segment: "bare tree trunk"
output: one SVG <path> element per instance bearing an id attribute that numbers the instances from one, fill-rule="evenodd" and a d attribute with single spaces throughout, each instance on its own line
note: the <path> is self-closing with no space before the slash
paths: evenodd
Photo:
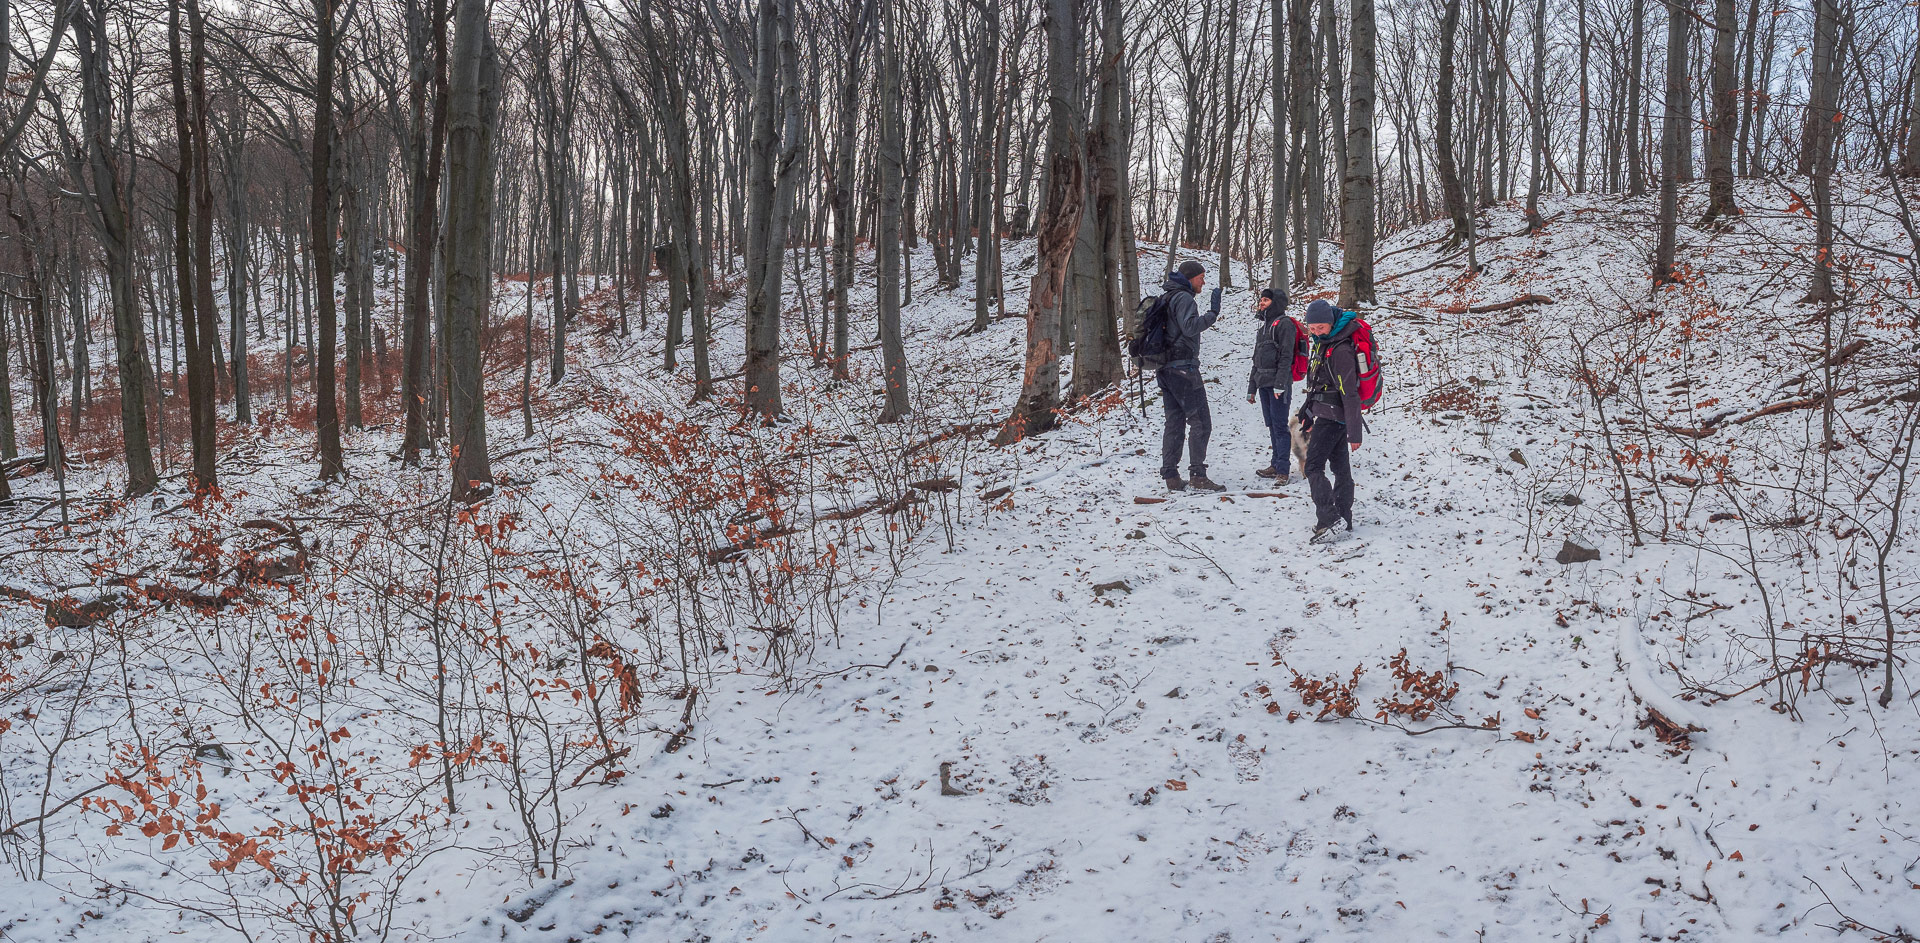
<path id="1" fill-rule="evenodd" d="M 445 73 L 447 0 L 431 0 L 431 11 L 422 8 L 417 0 L 407 0 L 406 13 L 409 65 L 410 173 L 403 334 L 402 400 L 405 417 L 402 451 L 403 464 L 419 465 L 419 451 L 432 443 L 427 411 L 433 394 L 430 359 L 434 346 L 429 296 L 433 253 L 438 241 L 439 213 L 438 207 L 446 118 Z"/>
<path id="2" fill-rule="evenodd" d="M 1780 17 L 1769 16 L 1764 38 L 1760 41 L 1763 50 L 1760 56 L 1760 76 L 1753 87 L 1751 160 L 1750 171 L 1755 176 L 1763 175 L 1767 168 L 1766 132 L 1767 114 L 1771 102 L 1772 72 L 1776 49 L 1776 34 Z"/>
<path id="3" fill-rule="evenodd" d="M 1736 131 L 1738 175 L 1742 177 L 1752 176 L 1753 171 L 1749 134 L 1753 117 L 1759 98 L 1759 91 L 1755 86 L 1755 59 L 1759 39 L 1758 22 L 1761 0 L 1749 0 L 1744 34 L 1741 39 L 1741 78 L 1738 99 L 1738 125 Z"/>
<path id="4" fill-rule="evenodd" d="M 316 421 L 320 459 L 320 477 L 324 480 L 339 479 L 344 473 L 336 384 L 338 322 L 334 288 L 335 277 L 334 202 L 332 183 L 335 132 L 333 92 L 337 52 L 335 0 L 314 0 L 315 24 L 315 56 L 314 117 L 311 166 L 310 239 L 313 258 L 319 334 L 315 375 Z"/>
<path id="5" fill-rule="evenodd" d="M 1116 279 L 1120 272 L 1121 232 L 1119 155 L 1125 144 L 1120 115 L 1123 0 L 1103 0 L 1101 7 L 1101 53 L 1098 63 L 1095 113 L 1086 145 L 1088 204 L 1083 212 L 1075 252 L 1075 298 L 1079 309 L 1071 387 L 1076 397 L 1086 397 L 1119 383 L 1124 378 L 1116 325 L 1124 306 Z M 1087 257 L 1084 275 L 1080 266 L 1082 252 Z"/>
<path id="6" fill-rule="evenodd" d="M 1542 189 L 1547 140 L 1545 77 L 1546 71 L 1546 0 L 1536 0 L 1533 21 L 1533 62 L 1531 100 L 1528 104 L 1531 120 L 1531 156 L 1527 203 L 1525 214 L 1530 231 L 1537 232 L 1544 226 L 1539 210 L 1538 201 Z"/>
<path id="7" fill-rule="evenodd" d="M 777 288 L 777 267 L 774 286 L 769 285 L 768 272 L 772 255 L 783 250 L 772 243 L 775 195 L 774 164 L 780 143 L 776 129 L 778 72 L 776 0 L 755 0 L 752 25 L 755 42 L 751 100 L 748 111 L 751 130 L 747 150 L 745 274 L 745 324 L 746 346 L 743 377 L 746 407 L 768 422 L 780 413 L 779 366 L 779 315 L 776 298 L 769 298 L 769 287 Z"/>
<path id="8" fill-rule="evenodd" d="M 1660 179 L 1657 249 L 1652 281 L 1656 288 L 1675 281 L 1678 188 L 1685 156 L 1682 139 L 1690 134 L 1686 113 L 1687 81 L 1687 59 L 1691 13 L 1688 0 L 1665 0 L 1667 7 L 1667 58 L 1665 82 L 1665 116 L 1662 126 L 1662 169 Z"/>
<path id="9" fill-rule="evenodd" d="M 1738 131 L 1738 119 L 1741 90 L 1736 86 L 1735 37 L 1737 26 L 1734 0 L 1714 0 L 1714 39 L 1711 62 L 1713 103 L 1710 122 L 1707 127 L 1706 170 L 1709 186 L 1709 201 L 1703 217 L 1703 223 L 1725 216 L 1739 215 L 1741 211 L 1734 199 L 1734 141 Z"/>
<path id="10" fill-rule="evenodd" d="M 878 421 L 884 423 L 899 421 L 911 413 L 908 372 L 901 333 L 899 292 L 901 247 L 902 147 L 900 11 L 895 0 L 881 0 L 885 5 L 880 46 L 880 136 L 877 162 L 880 187 L 877 232 L 874 240 L 878 272 L 878 323 L 883 365 L 884 405 Z"/>
<path id="11" fill-rule="evenodd" d="M 1346 91 L 1343 79 L 1337 19 L 1334 12 L 1334 0 L 1320 0 L 1320 36 L 1323 53 L 1323 79 L 1325 83 L 1325 98 L 1329 112 L 1325 141 L 1332 143 L 1331 160 L 1321 160 L 1322 172 L 1316 176 L 1324 181 L 1329 169 L 1338 188 L 1337 196 L 1342 204 L 1339 214 L 1342 240 L 1346 239 L 1344 209 L 1349 148 Z M 1327 201 L 1324 185 L 1315 197 L 1320 221 L 1327 219 Z M 1316 240 L 1327 232 L 1323 224 L 1315 229 Z"/>
<path id="12" fill-rule="evenodd" d="M 248 341 L 246 319 L 249 283 L 256 277 L 252 269 L 251 228 L 248 218 L 244 176 L 240 168 L 240 157 L 243 119 L 236 118 L 231 134 L 223 134 L 223 153 L 227 215 L 224 234 L 226 238 L 225 283 L 228 295 L 229 315 L 228 327 L 229 363 L 237 423 L 251 423 L 251 394 L 248 364 Z"/>
<path id="13" fill-rule="evenodd" d="M 217 488 L 215 443 L 216 395 L 211 352 L 215 342 L 210 310 L 204 319 L 196 307 L 202 296 L 196 278 L 195 226 L 194 215 L 199 190 L 193 177 L 200 164 L 195 135 L 196 120 L 187 95 L 187 65 L 182 50 L 183 31 L 181 0 L 174 0 L 168 5 L 170 79 L 177 145 L 173 179 L 174 220 L 173 243 L 178 312 L 185 336 L 193 489 L 203 491 Z M 211 202 L 198 208 L 203 215 L 210 213 Z M 204 103 L 204 82 L 202 77 L 198 99 Z M 204 44 L 196 41 L 196 51 L 204 53 Z M 207 303 L 211 306 L 211 285 L 207 286 Z M 203 75 L 204 61 L 197 62 Z"/>
<path id="14" fill-rule="evenodd" d="M 1288 157 L 1288 121 L 1289 89 L 1286 65 L 1286 0 L 1269 0 L 1269 25 L 1272 53 L 1270 82 L 1273 126 L 1271 154 L 1273 186 L 1270 205 L 1271 257 L 1268 287 L 1277 292 L 1284 292 L 1288 284 L 1286 220 L 1292 182 Z"/>
<path id="15" fill-rule="evenodd" d="M 1306 266 L 1305 250 L 1308 237 L 1305 224 L 1303 172 L 1306 160 L 1307 128 L 1319 120 L 1314 102 L 1316 85 L 1309 80 L 1313 59 L 1309 38 L 1307 14 L 1311 0 L 1290 0 L 1288 16 L 1288 93 L 1290 97 L 1291 124 L 1288 129 L 1289 155 L 1284 173 L 1288 185 L 1290 205 L 1285 210 L 1293 216 L 1293 254 L 1297 280 L 1304 285 L 1313 279 Z"/>
<path id="16" fill-rule="evenodd" d="M 1440 180 L 1445 211 L 1453 222 L 1447 244 L 1456 246 L 1466 239 L 1470 228 L 1467 199 L 1456 158 L 1453 132 L 1456 40 L 1462 0 L 1445 0 L 1440 26 L 1435 126 L 1436 169 Z"/>
<path id="17" fill-rule="evenodd" d="M 1836 0 L 1813 0 L 1815 11 L 1815 49 L 1813 63 L 1814 74 L 1804 126 L 1803 147 L 1801 155 L 1802 172 L 1809 177 L 1815 220 L 1815 241 L 1809 290 L 1800 303 L 1822 305 L 1826 329 L 1830 334 L 1833 305 L 1840 299 L 1833 283 L 1833 213 L 1831 183 L 1835 165 L 1835 137 L 1840 116 L 1834 99 L 1835 67 L 1840 61 L 1838 36 L 1840 15 Z M 1823 354 L 1832 352 L 1829 341 Z"/>
<path id="18" fill-rule="evenodd" d="M 1352 0 L 1350 26 L 1350 103 L 1346 133 L 1342 234 L 1343 242 L 1340 306 L 1349 310 L 1374 302 L 1375 172 L 1374 132 L 1376 63 L 1376 30 L 1374 0 Z"/>
<path id="19" fill-rule="evenodd" d="M 1626 157 L 1626 191 L 1629 196 L 1638 196 L 1645 192 L 1645 181 L 1640 136 L 1643 103 L 1642 84 L 1642 71 L 1644 59 L 1645 0 L 1628 0 L 1630 11 L 1630 48 L 1627 66 L 1627 83 L 1623 112 L 1625 136 L 1624 150 Z"/>
<path id="20" fill-rule="evenodd" d="M 1589 31 L 1587 16 L 1587 0 L 1577 0 L 1578 20 L 1579 121 L 1575 180 L 1574 187 L 1577 192 L 1586 192 L 1589 186 L 1588 175 L 1589 146 L 1591 119 L 1590 75 L 1589 62 L 1592 36 Z M 1544 107 L 1544 103 L 1536 100 L 1536 107 Z"/>
<path id="21" fill-rule="evenodd" d="M 123 186 L 118 159 L 120 149 L 111 141 L 113 118 L 109 64 L 111 50 L 106 47 L 101 0 L 83 0 L 84 10 L 75 14 L 74 27 L 82 86 L 82 126 L 86 139 L 88 185 L 98 233 L 106 259 L 121 400 L 122 445 L 128 474 L 128 495 L 139 496 L 152 492 L 159 484 L 149 437 L 147 394 L 153 383 L 137 304 L 128 202 Z"/>
<path id="22" fill-rule="evenodd" d="M 1117 169 L 1120 205 L 1119 242 L 1121 281 L 1122 315 L 1125 320 L 1123 333 L 1131 338 L 1139 326 L 1134 322 L 1138 300 L 1142 297 L 1140 280 L 1132 187 L 1132 169 L 1133 101 L 1129 60 L 1122 57 L 1116 65 L 1119 76 L 1119 100 L 1120 132 L 1112 143 L 1115 153 L 1113 160 Z"/>
<path id="23" fill-rule="evenodd" d="M 1330 67 L 1325 60 L 1326 43 L 1309 40 L 1306 51 L 1315 80 L 1303 105 L 1304 138 L 1301 164 L 1304 174 L 1304 188 L 1301 227 L 1305 255 L 1299 275 L 1302 284 L 1313 284 L 1320 276 L 1320 241 L 1324 233 L 1326 159 L 1320 100 L 1326 88 L 1322 72 Z M 1303 9 L 1301 30 L 1309 30 Z"/>
<path id="24" fill-rule="evenodd" d="M 1803 176 L 1814 176 L 1820 160 L 1820 152 L 1828 140 L 1827 125 L 1832 113 L 1834 67 L 1839 58 L 1836 49 L 1836 0 L 1811 0 L 1814 17 L 1813 22 L 1807 107 L 1802 125 L 1801 146 L 1798 163 L 1798 173 Z"/>
<path id="25" fill-rule="evenodd" d="M 1004 118 L 997 115 L 1000 96 L 995 88 L 999 57 L 1000 4 L 995 0 L 990 0 L 982 6 L 981 27 L 985 46 L 976 53 L 973 101 L 980 113 L 968 160 L 974 170 L 965 183 L 972 187 L 973 205 L 969 215 L 978 228 L 975 252 L 974 320 L 970 330 L 977 332 L 986 330 L 990 322 L 992 296 L 999 295 L 999 262 L 992 252 L 995 232 L 992 222 L 994 214 L 992 178 L 994 161 L 989 157 L 996 134 L 996 123 L 1005 123 Z M 967 128 L 976 126 L 962 117 Z"/>
<path id="26" fill-rule="evenodd" d="M 849 379 L 847 360 L 849 353 L 849 287 L 853 277 L 855 239 L 858 226 L 853 210 L 856 136 L 859 113 L 860 64 L 863 48 L 870 38 L 873 22 L 874 0 L 853 0 L 851 8 L 845 11 L 846 25 L 843 73 L 838 91 L 836 135 L 830 198 L 834 222 L 832 271 L 833 317 L 831 368 L 835 380 Z"/>
<path id="27" fill-rule="evenodd" d="M 1218 285 L 1229 290 L 1233 287 L 1231 250 L 1232 242 L 1232 228 L 1230 218 L 1231 192 L 1233 180 L 1234 152 L 1233 142 L 1236 136 L 1240 115 L 1240 105 L 1236 91 L 1238 77 L 1239 13 L 1238 0 L 1227 0 L 1225 34 L 1226 59 L 1223 71 L 1224 91 L 1223 99 L 1226 120 L 1221 139 L 1221 158 L 1214 202 L 1220 221 L 1214 234 L 1219 266 Z M 1097 174 L 1100 170 L 1096 166 L 1090 168 L 1089 174 Z M 1077 354 L 1075 372 L 1079 372 Z"/>
<path id="28" fill-rule="evenodd" d="M 488 28 L 486 0 L 457 0 L 450 70 L 448 110 L 446 240 L 447 270 L 446 328 L 451 496 L 458 501 L 467 501 L 491 491 L 491 475 L 486 436 L 486 406 L 480 333 L 488 318 L 491 285 L 490 252 L 494 179 L 493 133 L 499 99 L 497 54 Z"/>
<path id="29" fill-rule="evenodd" d="M 1920 177 L 1920 42 L 1915 42 L 1908 82 L 1909 99 L 1904 154 L 1899 166 L 1899 173 L 1904 176 Z M 1920 35 L 1920 5 L 1916 5 L 1915 35 Z M 1890 686 L 1884 690 L 1890 691 Z"/>
<path id="30" fill-rule="evenodd" d="M 1020 396 L 994 442 L 1004 445 L 1055 427 L 1058 421 L 1059 391 L 1059 353 L 1057 348 L 1062 290 L 1081 219 L 1084 194 L 1078 85 L 1079 31 L 1074 0 L 1045 0 L 1043 16 L 1048 50 L 1047 84 L 1050 118 L 1047 141 L 1048 174 L 1045 201 L 1038 224 L 1038 264 L 1028 293 L 1026 354 Z"/>

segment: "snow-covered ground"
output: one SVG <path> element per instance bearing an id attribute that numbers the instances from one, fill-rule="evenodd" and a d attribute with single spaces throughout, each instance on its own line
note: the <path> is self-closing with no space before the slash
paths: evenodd
<path id="1" fill-rule="evenodd" d="M 1602 327 L 1599 301 L 1642 278 L 1644 230 L 1602 201 L 1560 201 L 1546 235 L 1490 242 L 1482 279 L 1462 283 L 1424 227 L 1388 241 L 1379 329 L 1393 386 L 1357 455 L 1356 533 L 1329 546 L 1307 547 L 1307 486 L 1262 481 L 1267 433 L 1243 392 L 1254 324 L 1248 291 L 1231 291 L 1202 355 L 1214 419 L 1211 475 L 1230 491 L 1167 495 L 1157 479 L 1159 415 L 1149 382 L 1146 420 L 1128 403 L 974 462 L 952 498 L 955 527 L 928 526 L 894 574 L 859 583 L 837 624 L 785 686 L 756 673 L 710 677 L 688 744 L 668 753 L 671 729 L 640 737 L 616 785 L 573 787 L 557 873 L 480 850 L 513 828 L 499 790 L 477 787 L 448 828 L 459 836 L 406 883 L 394 938 L 569 941 L 603 937 L 672 940 L 1827 940 L 1850 919 L 1887 935 L 1920 927 L 1920 815 L 1907 782 L 1920 755 L 1920 719 L 1903 678 L 1890 711 L 1874 708 L 1879 672 L 1812 660 L 1807 674 L 1719 699 L 1766 677 L 1764 622 L 1832 622 L 1839 578 L 1826 543 L 1797 559 L 1771 526 L 1751 562 L 1723 552 L 1760 513 L 1712 520 L 1745 491 L 1673 484 L 1641 498 L 1645 546 L 1631 547 L 1597 426 L 1563 368 L 1568 330 Z M 238 938 L 238 933 L 161 902 L 96 890 L 89 867 L 164 896 L 164 858 L 115 863 L 98 821 L 70 816 L 47 882 L 0 881 L 0 940 Z M 1768 288 L 1703 235 L 1688 257 L 1711 272 L 1698 285 L 1734 315 L 1718 323 L 1669 298 L 1660 331 L 1698 332 L 1660 377 L 1700 376 L 1674 426 L 1725 400 L 1744 411 L 1779 398 L 1754 324 L 1786 308 L 1797 273 Z M 965 286 L 953 296 L 922 289 L 907 315 L 922 401 L 939 400 L 944 383 L 1010 384 L 1024 329 L 1017 319 L 959 338 L 971 307 Z M 1699 443 L 1724 451 L 1757 470 L 1818 410 L 1768 417 Z M 1353 716 L 1320 720 L 1297 688 L 1352 680 Z M 1527 291 L 1555 299 L 1477 318 L 1436 308 L 1505 300 Z M 1650 708 L 1697 729 L 1683 745 L 1644 725 Z M 1600 550 L 1598 561 L 1562 565 L 1553 559 L 1567 537 Z M 1395 712 L 1377 702 L 1439 689 L 1429 706 Z M 616 389 L 649 369 L 583 370 Z M 1501 209 L 1488 231 L 1515 232 L 1519 214 Z M 1905 344 L 1895 324 L 1875 344 Z"/>

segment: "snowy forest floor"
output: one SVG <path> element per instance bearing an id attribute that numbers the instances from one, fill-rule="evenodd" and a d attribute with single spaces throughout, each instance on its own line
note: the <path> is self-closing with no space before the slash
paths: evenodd
<path id="1" fill-rule="evenodd" d="M 1231 290 L 1202 354 L 1214 420 L 1211 474 L 1228 492 L 1166 494 L 1157 477 L 1160 413 L 1149 381 L 1146 419 L 1133 401 L 1005 451 L 962 488 L 955 527 L 927 529 L 893 580 L 867 587 L 792 687 L 720 676 L 684 750 L 634 757 L 619 785 L 581 793 L 561 875 L 536 881 L 478 858 L 440 865 L 408 887 L 424 898 L 405 919 L 418 939 L 953 940 L 1081 941 L 1831 939 L 1837 929 L 1920 927 L 1920 812 L 1906 787 L 1920 750 L 1920 719 L 1903 681 L 1891 713 L 1871 708 L 1877 676 L 1828 665 L 1782 709 L 1776 684 L 1705 706 L 1686 686 L 1732 692 L 1762 678 L 1751 642 L 1762 611 L 1748 575 L 1699 532 L 1742 526 L 1701 493 L 1660 494 L 1676 539 L 1631 548 L 1609 492 L 1613 468 L 1579 451 L 1597 435 L 1577 397 L 1523 350 L 1565 330 L 1644 270 L 1634 221 L 1570 199 L 1540 239 L 1503 239 L 1481 249 L 1490 271 L 1464 283 L 1423 228 L 1388 240 L 1379 330 L 1393 387 L 1356 455 L 1356 533 L 1325 547 L 1305 545 L 1312 509 L 1305 484 L 1262 481 L 1267 433 L 1243 392 L 1253 330 L 1250 291 Z M 93 914 L 78 884 L 54 907 L 34 884 L 0 885 L 0 941 L 209 931 L 191 918 Z M 968 310 L 965 287 L 911 306 L 909 321 L 999 374 L 1017 367 L 1021 322 L 944 341 Z M 1697 354 L 1712 375 L 1694 399 L 1772 396 L 1764 349 L 1750 357 Z M 1713 277 L 1756 294 L 1720 304 L 1755 321 L 1790 293 L 1733 267 Z M 1776 555 L 1765 575 L 1817 612 L 1823 579 Z M 1440 304 L 1503 301 L 1525 291 L 1557 299 L 1475 320 L 1435 314 Z M 1320 721 L 1302 696 L 1352 683 L 1352 717 Z M 1704 728 L 1680 745 L 1645 725 L 1648 704 Z M 1565 535 L 1600 547 L 1599 561 L 1563 566 L 1552 559 Z M 1512 233 L 1520 216 L 1502 207 L 1487 228 Z M 1421 700 L 1419 720 L 1378 702 Z"/>
<path id="2" fill-rule="evenodd" d="M 1687 662 L 1695 611 L 1674 600 L 1723 576 L 1695 550 L 1607 547 L 1601 561 L 1561 567 L 1527 509 L 1555 491 L 1541 465 L 1577 438 L 1566 398 L 1528 397 L 1523 377 L 1502 377 L 1491 395 L 1520 405 L 1490 424 L 1421 395 L 1503 367 L 1498 347 L 1386 312 L 1378 320 L 1397 393 L 1355 459 L 1357 533 L 1325 548 L 1304 545 L 1312 510 L 1304 481 L 1277 487 L 1252 475 L 1266 463 L 1266 429 L 1242 393 L 1254 326 L 1245 289 L 1230 292 L 1202 354 L 1214 419 L 1212 475 L 1228 493 L 1166 495 L 1157 478 L 1160 413 L 1148 383 L 1148 420 L 1123 410 L 1030 443 L 1006 510 L 959 528 L 954 549 L 922 544 L 897 583 L 846 626 L 846 644 L 820 664 L 889 664 L 834 673 L 795 697 L 746 686 L 717 694 L 696 748 L 645 775 L 653 794 L 625 800 L 666 815 L 602 823 L 591 841 L 603 847 L 535 917 L 517 925 L 490 915 L 508 939 L 571 939 L 614 928 L 694 939 L 1296 940 L 1357 939 L 1572 940 L 1828 938 L 1847 917 L 1889 930 L 1920 924 L 1920 821 L 1904 789 L 1920 743 L 1910 701 L 1882 728 L 1863 683 L 1836 675 L 1841 690 L 1802 701 L 1794 724 L 1759 691 L 1706 712 L 1666 699 L 1668 713 L 1707 716 L 1690 749 L 1669 749 L 1648 726 L 1627 676 Z M 1623 246 L 1571 222 L 1548 237 L 1494 247 L 1484 302 L 1530 290 L 1563 296 L 1541 322 L 1579 309 L 1580 286 L 1609 287 Z M 1388 661 L 1404 649 L 1410 666 L 1460 685 L 1450 707 L 1468 728 L 1410 733 L 1370 722 L 1377 698 L 1404 697 Z M 1345 681 L 1361 667 L 1354 718 L 1314 724 L 1289 671 Z M 1709 618 L 1737 626 L 1755 607 L 1728 597 Z M 1416 270 L 1441 255 L 1412 249 L 1382 272 Z M 1396 722 L 1420 732 L 1450 722 L 1443 714 Z M 1438 304 L 1405 287 L 1382 301 Z M 1431 227 L 1389 242 L 1388 251 L 1433 237 Z M 1512 232 L 1519 214 L 1502 212 L 1488 228 Z M 1021 324 L 994 326 L 1012 351 Z"/>

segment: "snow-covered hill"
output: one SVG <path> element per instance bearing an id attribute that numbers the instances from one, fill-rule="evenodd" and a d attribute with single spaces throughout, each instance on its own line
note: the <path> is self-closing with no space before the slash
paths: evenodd
<path id="1" fill-rule="evenodd" d="M 1383 245 L 1380 332 L 1392 386 L 1359 453 L 1356 534 L 1309 548 L 1306 486 L 1261 481 L 1266 432 L 1242 393 L 1252 337 L 1251 293 L 1231 290 L 1202 354 L 1215 423 L 1212 475 L 1228 493 L 1166 495 L 1157 478 L 1158 405 L 1111 401 L 1026 444 L 990 451 L 974 429 L 1013 397 L 1023 326 L 1012 319 L 969 337 L 970 297 L 921 287 L 906 314 L 922 415 L 911 429 L 867 426 L 868 390 L 790 361 L 790 406 L 811 427 L 799 447 L 860 457 L 806 465 L 814 516 L 906 495 L 912 466 L 890 460 L 942 435 L 918 472 L 956 485 L 922 488 L 916 541 L 889 547 L 887 526 L 847 533 L 844 597 L 786 649 L 738 624 L 703 658 L 668 653 L 673 675 L 647 679 L 615 777 L 588 777 L 547 796 L 558 822 L 538 871 L 516 843 L 526 809 L 502 776 L 476 768 L 450 817 L 425 801 L 434 850 L 378 901 L 396 939 L 947 940 L 1826 940 L 1841 926 L 1886 936 L 1920 927 L 1920 813 L 1906 788 L 1920 745 L 1911 684 L 1897 673 L 1892 710 L 1879 709 L 1873 604 L 1888 585 L 1903 645 L 1912 642 L 1913 514 L 1880 574 L 1872 544 L 1893 479 L 1874 473 L 1912 403 L 1912 286 L 1862 290 L 1833 338 L 1798 305 L 1797 216 L 1783 190 L 1753 187 L 1748 220 L 1684 238 L 1691 283 L 1653 299 L 1645 289 L 1646 205 L 1580 198 L 1551 201 L 1545 232 L 1527 236 L 1516 209 L 1493 210 L 1475 279 L 1429 225 Z M 286 937 L 282 888 L 243 870 L 208 880 L 205 850 L 103 832 L 103 815 L 70 811 L 54 819 L 45 880 L 0 884 L 0 940 Z M 585 538 L 617 542 L 624 517 L 593 518 L 607 484 L 590 443 L 619 440 L 619 408 L 676 407 L 686 380 L 656 374 L 642 341 L 616 344 L 545 404 L 543 433 L 501 467 L 526 486 L 497 500 Z M 355 443 L 356 484 L 311 492 L 288 442 L 270 452 L 297 470 L 252 470 L 242 516 L 302 513 L 321 535 L 314 555 L 338 562 L 351 536 L 326 529 L 345 506 L 432 493 L 435 477 L 388 474 L 381 432 Z M 174 699 L 235 753 L 269 734 L 239 717 L 213 718 L 208 673 L 235 655 L 169 665 L 156 636 L 206 627 L 174 609 L 143 619 L 129 664 L 166 690 L 143 698 L 142 713 Z M 364 761 L 394 780 L 430 720 L 349 692 L 339 716 L 374 746 Z M 109 697 L 87 705 L 55 796 L 98 778 L 127 733 Z M 230 803 L 285 805 L 273 780 L 207 773 L 206 785 Z M 125 507 L 102 522 L 157 542 L 190 518 Z M 47 758 L 10 751 L 4 768 L 15 820 Z M 507 635 L 554 632 L 550 611 L 505 606 Z M 1831 389 L 1845 448 L 1821 452 L 1821 403 Z M 3 636 L 47 636 L 36 611 L 5 609 Z M 1896 222 L 1862 215 L 1853 231 L 1898 249 Z M 779 445 L 773 432 L 733 431 L 742 454 Z M 1828 372 L 1803 368 L 1855 340 L 1868 342 Z M 1567 540 L 1599 552 L 1593 562 L 1555 562 Z M 717 430 L 729 415 L 709 406 L 684 415 Z M 726 321 L 726 363 L 738 347 L 737 320 Z M 621 573 L 592 574 L 610 594 Z"/>

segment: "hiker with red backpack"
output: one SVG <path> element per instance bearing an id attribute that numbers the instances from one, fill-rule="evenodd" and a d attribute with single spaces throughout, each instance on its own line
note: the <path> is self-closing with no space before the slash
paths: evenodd
<path id="1" fill-rule="evenodd" d="M 1262 289 L 1254 314 L 1260 320 L 1247 387 L 1248 403 L 1260 403 L 1264 421 L 1270 433 L 1271 457 L 1268 465 L 1256 471 L 1256 475 L 1286 484 L 1290 479 L 1291 436 L 1289 428 L 1292 383 L 1306 376 L 1307 356 L 1306 334 L 1299 323 L 1285 313 L 1287 296 L 1284 290 Z"/>
<path id="2" fill-rule="evenodd" d="M 1344 522 L 1346 531 L 1353 530 L 1352 509 L 1354 490 L 1349 453 L 1360 449 L 1364 430 L 1363 409 L 1370 407 L 1379 396 L 1379 369 L 1370 327 L 1353 312 L 1342 310 L 1324 300 L 1314 300 L 1306 309 L 1304 320 L 1310 336 L 1307 395 L 1300 414 L 1310 436 L 1304 466 L 1317 512 L 1310 543 L 1329 542 L 1335 535 L 1334 524 Z M 1325 471 L 1330 464 L 1335 479 L 1329 484 Z"/>

